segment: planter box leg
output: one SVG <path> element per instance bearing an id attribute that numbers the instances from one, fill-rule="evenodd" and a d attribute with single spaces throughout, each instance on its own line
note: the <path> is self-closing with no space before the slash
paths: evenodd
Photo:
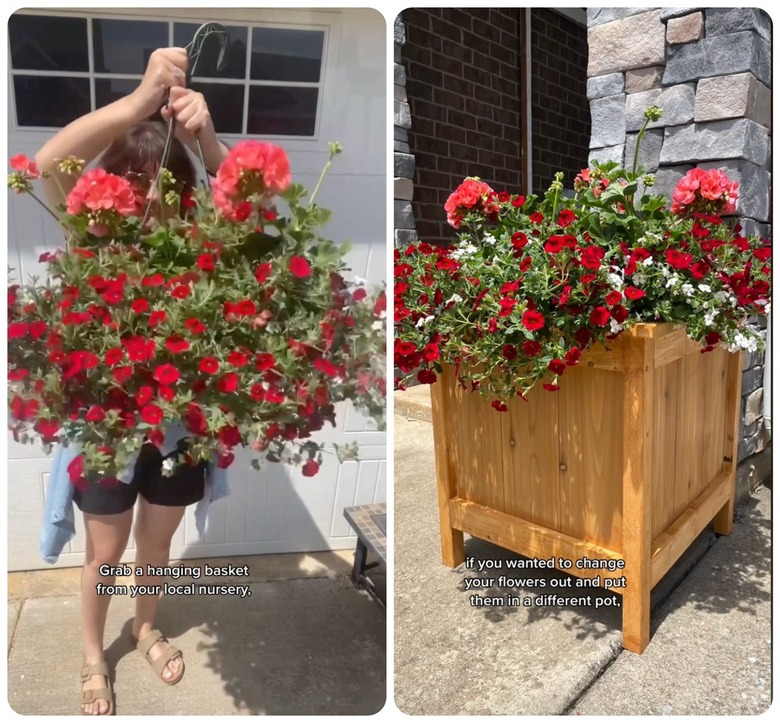
<path id="1" fill-rule="evenodd" d="M 651 516 L 652 509 L 653 417 L 652 403 L 654 386 L 654 340 L 628 337 L 624 349 L 623 434 L 623 552 L 625 563 L 626 590 L 623 596 L 623 648 L 639 654 L 650 644 L 650 604 L 651 582 L 650 560 L 652 539 Z"/>
<path id="2" fill-rule="evenodd" d="M 717 535 L 729 535 L 733 528 L 733 517 L 735 494 L 736 471 L 738 452 L 740 416 L 740 406 L 742 371 L 742 362 L 741 353 L 734 353 L 729 356 L 727 371 L 727 384 L 728 406 L 726 414 L 726 424 L 724 444 L 724 456 L 725 468 L 730 470 L 730 487 L 729 500 L 717 514 L 714 519 L 714 530 Z"/>
<path id="3" fill-rule="evenodd" d="M 447 380 L 444 374 L 440 374 L 436 382 L 431 385 L 432 414 L 435 448 L 438 504 L 439 509 L 442 563 L 452 569 L 465 562 L 464 533 L 452 527 L 449 505 L 451 499 L 457 496 L 455 479 L 453 477 L 449 460 L 449 431 L 447 427 L 448 416 L 446 412 L 447 394 Z"/>

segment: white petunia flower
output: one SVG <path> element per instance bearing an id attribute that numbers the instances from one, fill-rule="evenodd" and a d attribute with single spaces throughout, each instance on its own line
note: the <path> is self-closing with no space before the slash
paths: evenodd
<path id="1" fill-rule="evenodd" d="M 491 234 L 487 232 L 483 238 L 484 243 L 485 243 L 489 245 L 495 245 L 497 241 L 495 237 Z"/>
<path id="2" fill-rule="evenodd" d="M 448 303 L 454 302 L 458 303 L 463 301 L 462 297 L 455 293 L 450 299 L 445 302 L 445 304 L 450 304 Z"/>
<path id="3" fill-rule="evenodd" d="M 366 279 L 362 277 L 358 276 L 354 276 L 356 277 L 353 277 L 353 283 L 360 286 L 364 286 L 368 283 Z"/>
<path id="4" fill-rule="evenodd" d="M 693 286 L 689 283 L 684 283 L 686 284 L 683 284 L 681 289 L 683 293 L 687 296 L 692 296 L 695 290 Z"/>
<path id="5" fill-rule="evenodd" d="M 647 257 L 649 258 L 644 259 L 640 262 L 643 266 L 647 267 L 651 266 L 654 262 L 654 259 L 651 257 Z"/>
<path id="6" fill-rule="evenodd" d="M 432 316 L 428 316 L 426 317 L 422 317 L 418 320 L 416 324 L 416 328 L 420 328 L 435 318 Z"/>
<path id="7" fill-rule="evenodd" d="M 609 273 L 608 277 L 613 287 L 619 290 L 622 289 L 624 282 L 622 275 L 614 273 Z"/>
<path id="8" fill-rule="evenodd" d="M 699 290 L 705 293 L 711 293 L 712 291 L 711 287 L 709 285 L 705 284 L 699 284 L 699 287 L 698 285 Z"/>
<path id="9" fill-rule="evenodd" d="M 704 318 L 704 322 L 706 326 L 713 326 L 716 318 L 717 318 L 718 314 L 717 310 L 712 310 L 705 313 Z"/>
<path id="10" fill-rule="evenodd" d="M 633 276 L 632 279 L 634 285 L 640 287 L 644 285 L 646 281 L 646 276 L 640 272 L 637 271 Z"/>
<path id="11" fill-rule="evenodd" d="M 623 325 L 617 322 L 614 318 L 610 318 L 610 334 L 616 334 L 623 330 Z"/>

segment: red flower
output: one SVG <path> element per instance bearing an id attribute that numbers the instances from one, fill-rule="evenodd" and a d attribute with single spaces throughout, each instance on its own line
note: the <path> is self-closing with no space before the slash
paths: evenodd
<path id="1" fill-rule="evenodd" d="M 231 452 L 225 452 L 218 457 L 217 462 L 217 467 L 224 469 L 228 468 L 235 460 L 235 455 Z"/>
<path id="2" fill-rule="evenodd" d="M 84 459 L 83 455 L 79 455 L 70 462 L 67 468 L 68 475 L 71 482 L 75 482 L 82 477 L 84 469 Z"/>
<path id="3" fill-rule="evenodd" d="M 152 328 L 166 320 L 167 316 L 166 312 L 163 310 L 159 310 L 151 312 L 148 322 L 149 326 Z"/>
<path id="4" fill-rule="evenodd" d="M 580 359 L 582 353 L 580 349 L 576 347 L 573 347 L 567 351 L 564 358 L 567 366 L 576 366 Z"/>
<path id="5" fill-rule="evenodd" d="M 39 419 L 34 426 L 34 428 L 41 436 L 44 442 L 53 442 L 59 440 L 57 434 L 61 426 L 60 422 L 55 419 Z"/>
<path id="6" fill-rule="evenodd" d="M 502 349 L 502 353 L 504 357 L 508 360 L 514 360 L 517 356 L 517 350 L 513 345 L 509 344 L 505 344 Z"/>
<path id="7" fill-rule="evenodd" d="M 646 296 L 646 291 L 633 287 L 629 286 L 624 291 L 625 296 L 632 301 L 640 299 Z"/>
<path id="8" fill-rule="evenodd" d="M 308 261 L 303 256 L 297 255 L 290 258 L 289 268 L 290 272 L 297 278 L 308 278 L 311 274 L 311 267 Z"/>
<path id="9" fill-rule="evenodd" d="M 272 267 L 270 263 L 264 263 L 259 265 L 255 272 L 255 276 L 258 283 L 264 283 L 267 279 L 272 271 Z"/>
<path id="10" fill-rule="evenodd" d="M 560 376 L 565 372 L 566 366 L 565 362 L 560 359 L 552 359 L 548 365 L 548 369 L 554 374 Z"/>
<path id="11" fill-rule="evenodd" d="M 124 356 L 124 351 L 119 348 L 112 348 L 107 350 L 105 356 L 105 364 L 108 366 L 114 366 L 122 360 Z"/>
<path id="12" fill-rule="evenodd" d="M 690 254 L 678 251 L 674 249 L 668 249 L 666 252 L 666 258 L 669 265 L 676 269 L 686 269 L 692 264 L 693 258 Z"/>
<path id="13" fill-rule="evenodd" d="M 171 337 L 166 340 L 165 345 L 168 350 L 175 354 L 184 352 L 190 349 L 190 344 L 187 340 L 176 337 Z"/>
<path id="14" fill-rule="evenodd" d="M 180 379 L 180 373 L 178 369 L 171 364 L 158 365 L 153 374 L 155 380 L 159 382 L 160 384 L 168 386 L 173 384 Z"/>
<path id="15" fill-rule="evenodd" d="M 501 310 L 498 315 L 500 317 L 505 317 L 511 315 L 512 312 L 517 303 L 515 299 L 511 298 L 502 298 L 499 303 L 501 307 Z"/>
<path id="16" fill-rule="evenodd" d="M 243 353 L 235 350 L 228 353 L 227 359 L 228 363 L 235 367 L 239 368 L 244 366 L 249 363 L 249 358 Z"/>
<path id="17" fill-rule="evenodd" d="M 527 235 L 519 231 L 512 234 L 511 238 L 511 242 L 514 249 L 519 250 L 525 247 L 528 242 Z"/>
<path id="18" fill-rule="evenodd" d="M 541 350 L 541 346 L 540 342 L 533 340 L 527 340 L 522 344 L 522 348 L 525 355 L 529 357 L 533 357 L 537 355 Z"/>
<path id="19" fill-rule="evenodd" d="M 511 196 L 508 192 L 504 191 L 501 191 L 497 193 L 497 199 L 499 203 L 505 203 L 509 201 L 510 201 Z"/>
<path id="20" fill-rule="evenodd" d="M 191 292 L 189 286 L 184 284 L 181 284 L 174 286 L 170 293 L 174 298 L 181 299 L 187 298 Z"/>
<path id="21" fill-rule="evenodd" d="M 433 371 L 428 369 L 420 370 L 417 376 L 418 381 L 422 384 L 431 384 L 436 383 L 437 379 L 436 373 Z"/>
<path id="22" fill-rule="evenodd" d="M 21 338 L 27 335 L 30 328 L 30 324 L 26 322 L 14 322 L 8 325 L 8 339 L 14 339 Z"/>
<path id="23" fill-rule="evenodd" d="M 596 306 L 591 312 L 589 318 L 590 322 L 592 325 L 601 327 L 606 325 L 609 321 L 610 315 L 609 311 L 604 306 Z"/>
<path id="24" fill-rule="evenodd" d="M 140 410 L 142 420 L 148 424 L 156 426 L 159 425 L 163 418 L 163 413 L 161 409 L 155 405 L 151 404 L 148 404 Z"/>
<path id="25" fill-rule="evenodd" d="M 142 280 L 142 285 L 146 287 L 155 287 L 160 286 L 165 283 L 164 277 L 160 274 L 153 274 L 153 275 L 146 277 Z"/>
<path id="26" fill-rule="evenodd" d="M 606 297 L 605 302 L 608 306 L 613 306 L 616 304 L 621 302 L 622 298 L 622 295 L 619 291 L 613 290 L 608 293 Z"/>
<path id="27" fill-rule="evenodd" d="M 149 307 L 149 302 L 145 299 L 138 299 L 133 302 L 132 307 L 133 312 L 137 314 L 141 314 L 147 311 Z"/>
<path id="28" fill-rule="evenodd" d="M 255 364 L 258 371 L 265 371 L 273 368 L 276 363 L 276 360 L 273 354 L 269 353 L 258 353 L 255 359 Z"/>
<path id="29" fill-rule="evenodd" d="M 576 220 L 576 216 L 572 210 L 568 209 L 562 209 L 559 215 L 558 222 L 559 226 L 564 228 L 568 226 Z"/>
<path id="30" fill-rule="evenodd" d="M 221 377 L 218 381 L 217 386 L 219 390 L 224 393 L 233 393 L 238 389 L 239 383 L 239 378 L 236 373 L 230 372 Z"/>
<path id="31" fill-rule="evenodd" d="M 504 403 L 499 400 L 493 400 L 491 405 L 495 410 L 500 412 L 504 412 L 508 411 L 508 405 Z"/>
<path id="32" fill-rule="evenodd" d="M 215 257 L 211 254 L 204 253 L 199 256 L 197 260 L 197 264 L 201 271 L 208 272 L 215 270 Z"/>
<path id="33" fill-rule="evenodd" d="M 97 405 L 93 405 L 87 412 L 86 417 L 86 421 L 93 422 L 102 422 L 105 418 L 105 413 L 103 409 Z"/>
<path id="34" fill-rule="evenodd" d="M 537 211 L 529 215 L 529 219 L 532 223 L 536 224 L 540 224 L 544 221 L 544 217 L 542 213 Z"/>
<path id="35" fill-rule="evenodd" d="M 580 258 L 580 262 L 587 268 L 594 270 L 598 270 L 605 253 L 603 249 L 595 246 L 589 246 L 582 251 Z"/>
<path id="36" fill-rule="evenodd" d="M 124 366 L 120 366 L 113 369 L 112 375 L 114 379 L 117 384 L 121 384 L 129 379 L 133 375 L 133 371 L 132 367 Z"/>
<path id="37" fill-rule="evenodd" d="M 614 319 L 619 323 L 623 323 L 627 319 L 628 315 L 628 311 L 625 307 L 621 305 L 617 305 L 612 309 L 611 314 Z"/>
<path id="38" fill-rule="evenodd" d="M 318 462 L 314 460 L 308 460 L 302 467 L 302 475 L 309 477 L 315 476 L 319 472 L 320 466 Z"/>
<path id="39" fill-rule="evenodd" d="M 543 388 L 548 391 L 553 392 L 558 391 L 560 387 L 558 385 L 551 383 L 543 383 Z"/>
<path id="40" fill-rule="evenodd" d="M 526 200 L 524 196 L 520 195 L 514 197 L 511 202 L 514 207 L 520 207 L 524 205 L 525 201 Z"/>
<path id="41" fill-rule="evenodd" d="M 217 359 L 213 357 L 205 357 L 200 361 L 199 368 L 200 372 L 208 374 L 216 374 L 219 369 L 219 363 Z"/>
<path id="42" fill-rule="evenodd" d="M 530 331 L 535 331 L 543 328 L 545 324 L 544 316 L 540 312 L 532 310 L 527 310 L 523 315 L 522 322 L 526 329 Z"/>
<path id="43" fill-rule="evenodd" d="M 690 271 L 693 278 L 698 280 L 703 278 L 709 270 L 709 264 L 705 261 L 702 260 L 693 264 L 690 268 Z"/>
<path id="44" fill-rule="evenodd" d="M 151 400 L 153 393 L 152 387 L 148 386 L 142 386 L 134 396 L 135 401 L 139 408 L 144 406 Z"/>
<path id="45" fill-rule="evenodd" d="M 198 334 L 202 333 L 206 331 L 206 327 L 200 319 L 194 318 L 190 318 L 185 321 L 185 327 L 190 333 L 194 334 Z"/>
<path id="46" fill-rule="evenodd" d="M 488 330 L 490 333 L 494 333 L 497 331 L 498 327 L 498 323 L 497 318 L 493 317 L 491 317 L 488 322 Z"/>
<path id="47" fill-rule="evenodd" d="M 160 386 L 158 389 L 158 397 L 161 399 L 169 402 L 173 400 L 175 396 L 175 391 L 173 388 L 166 386 Z"/>

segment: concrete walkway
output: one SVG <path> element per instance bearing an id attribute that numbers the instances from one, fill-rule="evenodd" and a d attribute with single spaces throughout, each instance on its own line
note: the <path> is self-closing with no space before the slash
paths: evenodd
<path id="1" fill-rule="evenodd" d="M 395 441 L 395 544 L 395 705 L 410 715 L 613 715 L 739 715 L 763 713 L 771 704 L 771 490 L 764 486 L 737 509 L 733 535 L 719 538 L 706 531 L 653 592 L 652 641 L 642 656 L 622 650 L 620 609 L 583 607 L 471 607 L 469 597 L 486 591 L 466 588 L 466 578 L 496 578 L 496 571 L 451 570 L 441 565 L 432 430 L 425 413 L 428 389 L 423 387 L 396 394 Z M 521 557 L 486 542 L 467 536 L 466 554 L 480 559 L 507 560 Z M 566 585 L 567 574 L 534 570 L 529 576 L 545 577 Z"/>
<path id="2" fill-rule="evenodd" d="M 184 654 L 186 671 L 181 683 L 169 687 L 162 683 L 134 649 L 128 638 L 135 602 L 128 596 L 116 596 L 110 607 L 106 633 L 107 659 L 113 675 L 117 714 L 200 715 L 251 714 L 347 715 L 372 714 L 383 708 L 386 696 L 385 610 L 365 592 L 354 588 L 348 576 L 352 561 L 352 552 L 187 560 L 182 564 L 249 565 L 249 576 L 195 581 L 249 586 L 250 596 L 168 595 L 160 603 L 157 625 Z M 69 569 L 9 574 L 9 617 L 8 684 L 10 705 L 18 714 L 79 714 L 81 650 L 78 586 L 80 570 Z M 175 584 L 192 582 L 191 578 L 180 578 Z M 117 579 L 118 583 L 132 584 L 132 579 Z"/>

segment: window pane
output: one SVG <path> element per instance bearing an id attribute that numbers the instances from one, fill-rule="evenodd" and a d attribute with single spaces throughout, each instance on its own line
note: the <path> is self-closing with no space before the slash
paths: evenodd
<path id="1" fill-rule="evenodd" d="M 100 108 L 128 95 L 138 87 L 140 80 L 122 79 L 111 79 L 97 78 L 95 81 L 95 94 L 96 108 Z"/>
<path id="2" fill-rule="evenodd" d="M 296 82 L 319 82 L 324 39 L 324 32 L 318 31 L 263 28 L 252 29 L 251 79 Z"/>
<path id="3" fill-rule="evenodd" d="M 247 133 L 254 135 L 282 135 L 313 136 L 315 131 L 318 89 L 313 88 L 268 86 L 254 86 L 250 88 L 248 123 Z"/>
<path id="4" fill-rule="evenodd" d="M 215 36 L 204 42 L 195 70 L 195 75 L 202 77 L 244 79 L 246 75 L 247 27 L 226 26 L 229 40 L 226 68 L 220 72 L 216 70 L 220 45 Z M 178 47 L 185 47 L 190 44 L 199 25 L 192 23 L 174 23 L 174 45 Z"/>
<path id="5" fill-rule="evenodd" d="M 206 99 L 214 126 L 217 133 L 233 133 L 238 134 L 242 133 L 244 97 L 244 85 L 231 85 L 212 83 L 193 83 L 192 88 L 202 93 Z"/>
<path id="6" fill-rule="evenodd" d="M 11 52 L 12 68 L 17 69 L 89 72 L 87 33 L 87 19 L 77 18 L 37 16 L 15 14 L 10 17 L 8 29 Z"/>
<path id="7" fill-rule="evenodd" d="M 14 77 L 14 87 L 18 126 L 62 127 L 90 111 L 90 99 L 89 80 L 85 78 L 62 77 L 18 76 Z"/>
<path id="8" fill-rule="evenodd" d="M 158 22 L 94 19 L 93 24 L 93 38 L 95 73 L 144 74 L 151 53 L 158 48 L 169 47 L 167 23 Z"/>

